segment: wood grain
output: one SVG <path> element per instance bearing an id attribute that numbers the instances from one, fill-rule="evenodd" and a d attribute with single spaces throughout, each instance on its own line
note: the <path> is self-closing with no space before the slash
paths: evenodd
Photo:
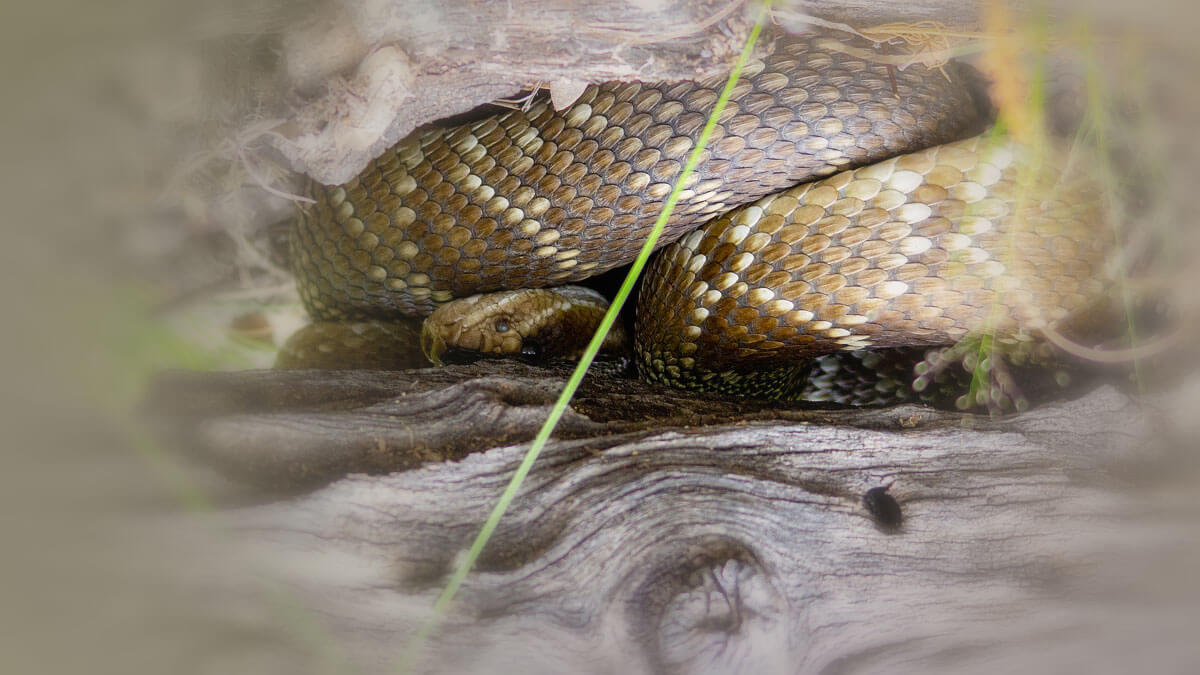
<path id="1" fill-rule="evenodd" d="M 420 660 L 419 673 L 547 672 L 643 673 L 1042 672 L 1127 672 L 1142 663 L 1164 664 L 1165 673 L 1200 664 L 1186 627 L 1200 609 L 1200 594 L 1189 570 L 1200 561 L 1200 511 L 1187 486 L 1198 464 L 1162 438 L 1163 421 L 1111 387 L 1014 417 L 991 419 L 912 406 L 875 410 L 803 410 L 688 396 L 629 381 L 613 365 L 590 377 L 561 431 L 539 459 L 442 628 Z M 255 373 L 171 376 L 159 383 L 155 418 L 189 431 L 195 455 L 265 485 L 272 470 L 301 490 L 289 499 L 213 514 L 315 614 L 325 635 L 363 672 L 391 672 L 408 637 L 425 617 L 455 560 L 483 522 L 522 454 L 564 372 L 511 363 L 486 363 L 407 375 L 400 373 Z M 888 527 L 863 504 L 866 492 L 884 486 L 901 511 L 900 527 Z M 642 414 L 614 403 L 620 395 L 659 403 Z M 183 403 L 188 416 L 165 412 Z"/>

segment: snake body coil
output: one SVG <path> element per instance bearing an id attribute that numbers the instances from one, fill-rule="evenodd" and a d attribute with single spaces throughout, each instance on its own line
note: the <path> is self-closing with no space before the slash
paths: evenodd
<path id="1" fill-rule="evenodd" d="M 698 82 L 656 83 L 609 83 L 589 86 L 575 104 L 559 114 L 545 101 L 463 126 L 432 129 L 399 142 L 345 186 L 310 186 L 316 203 L 304 213 L 293 241 L 293 263 L 301 296 L 311 315 L 321 319 L 425 315 L 449 299 L 493 290 L 558 285 L 594 275 L 633 260 L 709 116 L 725 76 Z M 839 44 L 826 37 L 778 38 L 765 58 L 748 63 L 662 238 L 665 244 L 728 209 L 801 182 L 963 136 L 978 123 L 975 105 L 951 67 L 948 75 L 916 66 L 890 74 L 888 67 L 830 49 Z"/>
<path id="2" fill-rule="evenodd" d="M 777 393 L 796 372 L 789 360 L 858 347 L 945 343 L 984 327 L 1025 330 L 1063 317 L 1097 292 L 1090 279 L 1101 252 L 1079 241 L 1096 216 L 1088 202 L 1025 191 L 1028 164 L 1013 147 L 974 140 L 898 157 L 979 131 L 982 117 L 957 68 L 896 70 L 857 56 L 870 46 L 816 36 L 776 38 L 767 57 L 748 64 L 663 234 L 664 245 L 687 235 L 658 258 L 643 288 L 637 327 L 639 366 L 646 377 L 675 384 L 750 393 Z M 330 320 L 423 316 L 451 299 L 501 289 L 555 286 L 602 272 L 633 260 L 690 153 L 726 79 L 722 77 L 698 82 L 592 84 L 568 110 L 556 113 L 547 101 L 462 126 L 433 129 L 401 141 L 345 186 L 311 186 L 316 203 L 304 211 L 292 240 L 292 259 L 302 300 L 314 318 Z"/>
<path id="3" fill-rule="evenodd" d="M 771 396 L 798 390 L 811 358 L 837 352 L 876 348 L 947 345 L 981 332 L 1015 341 L 1074 316 L 1102 295 L 1101 268 L 1111 241 L 1097 226 L 1102 223 L 1099 194 L 1081 170 L 1000 139 L 977 137 L 919 151 L 774 194 L 725 214 L 664 250 L 650 269 L 639 302 L 637 336 L 640 371 L 646 378 L 683 386 Z"/>

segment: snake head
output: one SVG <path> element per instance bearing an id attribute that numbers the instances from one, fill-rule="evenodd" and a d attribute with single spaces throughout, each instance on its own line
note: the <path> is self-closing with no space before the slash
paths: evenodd
<path id="1" fill-rule="evenodd" d="M 607 300 L 591 289 L 569 286 L 550 289 L 529 289 L 481 294 L 455 300 L 441 306 L 424 321 L 421 334 L 422 349 L 429 360 L 436 365 L 443 365 L 444 356 L 452 352 L 489 355 L 558 358 L 578 358 L 608 307 Z M 622 349 L 626 340 L 624 330 L 614 330 L 604 345 L 609 350 Z"/>
<path id="2" fill-rule="evenodd" d="M 512 291 L 476 295 L 452 301 L 441 306 L 424 321 L 421 333 L 421 344 L 426 357 L 435 365 L 443 365 L 443 357 L 450 351 L 500 355 L 520 353 L 525 340 L 521 331 L 530 329 L 528 317 L 523 320 L 519 315 L 528 313 L 520 297 L 528 291 Z"/>

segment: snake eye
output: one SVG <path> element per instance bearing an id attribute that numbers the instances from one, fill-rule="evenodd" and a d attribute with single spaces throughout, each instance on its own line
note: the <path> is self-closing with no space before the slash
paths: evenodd
<path id="1" fill-rule="evenodd" d="M 494 330 L 498 333 L 504 333 L 509 331 L 510 327 L 506 318 L 500 318 L 495 321 L 494 326 Z"/>

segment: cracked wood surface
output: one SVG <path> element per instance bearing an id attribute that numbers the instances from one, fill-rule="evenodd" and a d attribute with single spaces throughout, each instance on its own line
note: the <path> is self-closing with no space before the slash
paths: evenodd
<path id="1" fill-rule="evenodd" d="M 1152 663 L 1169 673 L 1200 667 L 1192 629 L 1200 599 L 1193 572 L 1200 558 L 1195 492 L 1196 454 L 1162 441 L 1162 416 L 1109 387 L 1017 416 L 993 419 L 912 406 L 871 410 L 817 410 L 693 396 L 626 380 L 613 363 L 589 377 L 571 414 L 536 464 L 443 626 L 422 655 L 417 672 L 647 673 L 946 672 L 1126 672 Z M 414 372 L 171 374 L 151 394 L 153 418 L 198 458 L 263 488 L 289 487 L 293 494 L 211 514 L 231 530 L 248 556 L 271 570 L 304 604 L 349 664 L 366 672 L 389 672 L 505 485 L 567 373 L 507 361 Z M 901 524 L 892 529 L 863 503 L 867 491 L 881 486 L 901 510 Z"/>

